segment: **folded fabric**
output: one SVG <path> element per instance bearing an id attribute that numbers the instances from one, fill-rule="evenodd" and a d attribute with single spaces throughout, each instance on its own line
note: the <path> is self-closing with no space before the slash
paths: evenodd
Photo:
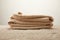
<path id="1" fill-rule="evenodd" d="M 11 29 L 49 29 L 53 27 L 51 26 L 43 26 L 37 27 L 39 26 L 35 27 L 31 26 L 33 27 L 15 27 L 10 25 Z"/>
<path id="2" fill-rule="evenodd" d="M 38 25 L 28 24 L 15 24 L 12 23 L 8 25 L 12 25 L 12 24 L 16 26 L 29 26 L 27 27 L 34 26 L 53 26 L 53 24 L 42 24 Z"/>
<path id="3" fill-rule="evenodd" d="M 52 25 L 52 21 L 51 23 L 47 22 L 47 23 L 38 22 L 32 23 L 34 22 L 24 22 L 13 20 L 12 20 L 7 23 L 9 24 L 15 24 L 26 25 L 42 25 L 40 26 L 45 25 Z"/>
<path id="4" fill-rule="evenodd" d="M 22 19 L 14 18 L 15 20 L 27 22 L 52 22 L 52 21 L 48 19 L 50 18 L 42 18 L 30 19 Z M 12 19 L 12 18 L 11 17 L 11 19 Z"/>
<path id="5" fill-rule="evenodd" d="M 12 19 L 12 18 L 17 20 L 24 21 L 53 21 L 53 18 L 49 16 L 40 16 L 42 15 L 38 16 L 40 15 L 36 16 L 31 16 L 33 17 L 29 16 L 22 16 L 14 15 L 10 18 Z"/>
<path id="6" fill-rule="evenodd" d="M 39 15 L 26 16 L 26 15 L 23 16 L 21 12 L 18 12 L 18 14 L 14 14 L 14 15 L 10 17 L 10 19 L 8 23 L 12 29 L 35 29 L 48 28 L 52 28 L 53 24 L 53 18 L 51 16 Z"/>

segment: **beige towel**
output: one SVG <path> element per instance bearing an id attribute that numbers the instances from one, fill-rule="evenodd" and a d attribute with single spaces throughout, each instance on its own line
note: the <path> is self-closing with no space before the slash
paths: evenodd
<path id="1" fill-rule="evenodd" d="M 11 20 L 7 23 L 10 24 L 16 24 L 27 25 L 42 25 L 40 26 L 45 25 L 45 26 L 48 25 L 52 24 L 52 21 L 51 23 L 47 22 L 47 23 L 38 22 L 32 23 L 34 22 L 24 22 L 15 20 Z"/>
<path id="2" fill-rule="evenodd" d="M 31 26 L 33 27 L 15 27 L 10 25 L 11 28 L 14 29 L 49 29 L 53 27 L 51 26 L 43 26 L 37 27 L 39 26 L 35 27 Z"/>
<path id="3" fill-rule="evenodd" d="M 27 30 L 32 29 L 50 29 L 52 27 L 50 26 L 43 26 L 39 27 L 11 27 L 11 29 L 24 29 L 22 30 L 27 29 L 29 29 Z"/>
<path id="4" fill-rule="evenodd" d="M 7 23 L 9 24 L 11 28 L 15 28 L 19 29 L 17 28 L 22 29 L 30 29 L 33 28 L 31 29 L 35 28 L 33 29 L 38 28 L 51 28 L 53 25 L 53 18 L 51 16 L 39 15 L 26 16 L 23 16 L 22 13 L 18 12 L 18 14 L 14 14 L 14 15 L 10 17 L 10 21 Z"/>
<path id="5" fill-rule="evenodd" d="M 25 25 L 21 24 L 23 25 L 19 24 L 9 24 L 13 27 L 35 27 L 39 26 L 37 27 L 46 26 L 52 26 L 52 24 L 42 25 Z"/>
<path id="6" fill-rule="evenodd" d="M 30 19 L 23 19 L 16 17 L 11 17 L 11 19 L 14 19 L 19 21 L 30 22 L 52 22 L 48 17 L 44 18 L 40 18 Z"/>

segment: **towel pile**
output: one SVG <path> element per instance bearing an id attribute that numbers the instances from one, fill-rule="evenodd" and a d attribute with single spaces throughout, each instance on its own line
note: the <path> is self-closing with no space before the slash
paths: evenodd
<path id="1" fill-rule="evenodd" d="M 52 28 L 53 24 L 53 18 L 51 16 L 39 15 L 26 16 L 25 15 L 23 16 L 21 12 L 18 12 L 18 14 L 14 14 L 14 15 L 10 17 L 10 21 L 8 23 L 12 29 L 35 29 L 48 28 Z"/>

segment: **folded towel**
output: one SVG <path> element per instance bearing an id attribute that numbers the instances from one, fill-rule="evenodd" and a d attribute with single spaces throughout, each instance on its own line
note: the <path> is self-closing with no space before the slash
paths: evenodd
<path id="1" fill-rule="evenodd" d="M 30 27 L 15 27 L 10 25 L 11 29 L 49 29 L 53 26 L 44 26 L 38 27 L 39 26 L 36 27 L 32 27 L 34 26 Z"/>
<path id="2" fill-rule="evenodd" d="M 27 25 L 29 27 L 30 25 L 33 25 L 33 26 L 53 26 L 53 24 L 52 23 L 49 23 L 49 24 L 40 23 L 40 24 L 19 24 L 21 26 L 21 25 Z M 11 23 L 9 24 L 10 26 L 11 24 L 18 24 L 18 23 Z M 29 26 L 28 25 L 29 25 Z"/>
<path id="3" fill-rule="evenodd" d="M 16 24 L 27 25 L 42 25 L 40 26 L 45 25 L 45 26 L 48 25 L 52 24 L 52 21 L 51 23 L 47 22 L 47 23 L 38 22 L 32 23 L 34 22 L 25 22 L 14 20 L 12 20 L 7 23 L 9 24 Z"/>
<path id="4" fill-rule="evenodd" d="M 10 17 L 10 21 L 8 23 L 12 29 L 31 29 L 44 28 L 52 28 L 53 24 L 53 18 L 51 16 L 39 15 L 26 16 L 23 16 L 21 12 L 18 12 L 18 14 L 14 14 L 14 15 Z"/>
<path id="5" fill-rule="evenodd" d="M 47 20 L 48 18 L 49 21 L 53 21 L 53 18 L 49 16 L 45 16 L 39 15 L 41 16 L 37 15 L 39 16 L 22 16 L 14 15 L 10 18 L 13 19 L 11 18 L 18 20 L 22 21 L 20 20 L 24 21 L 23 20 L 27 21 L 25 20 L 29 21 L 27 20 L 31 21 L 29 20 L 35 21 L 33 20 L 38 21 L 40 19 L 41 20 L 45 20 L 43 19 Z"/>
<path id="6" fill-rule="evenodd" d="M 47 23 L 50 22 L 48 23 L 52 22 L 47 18 L 35 19 L 29 19 L 31 20 L 27 19 L 24 19 L 16 20 L 16 17 L 14 20 L 21 22 L 29 22 L 38 23 L 42 22 L 43 23 Z M 12 20 L 12 19 L 11 18 L 11 20 Z"/>

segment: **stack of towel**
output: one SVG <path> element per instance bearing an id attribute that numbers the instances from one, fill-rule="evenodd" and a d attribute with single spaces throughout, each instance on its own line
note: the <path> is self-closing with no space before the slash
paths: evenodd
<path id="1" fill-rule="evenodd" d="M 26 16 L 23 16 L 21 12 L 18 12 L 18 14 L 14 14 L 14 15 L 10 17 L 10 21 L 8 23 L 12 29 L 34 29 L 47 28 L 52 28 L 53 24 L 53 18 L 51 16 L 39 15 Z"/>

